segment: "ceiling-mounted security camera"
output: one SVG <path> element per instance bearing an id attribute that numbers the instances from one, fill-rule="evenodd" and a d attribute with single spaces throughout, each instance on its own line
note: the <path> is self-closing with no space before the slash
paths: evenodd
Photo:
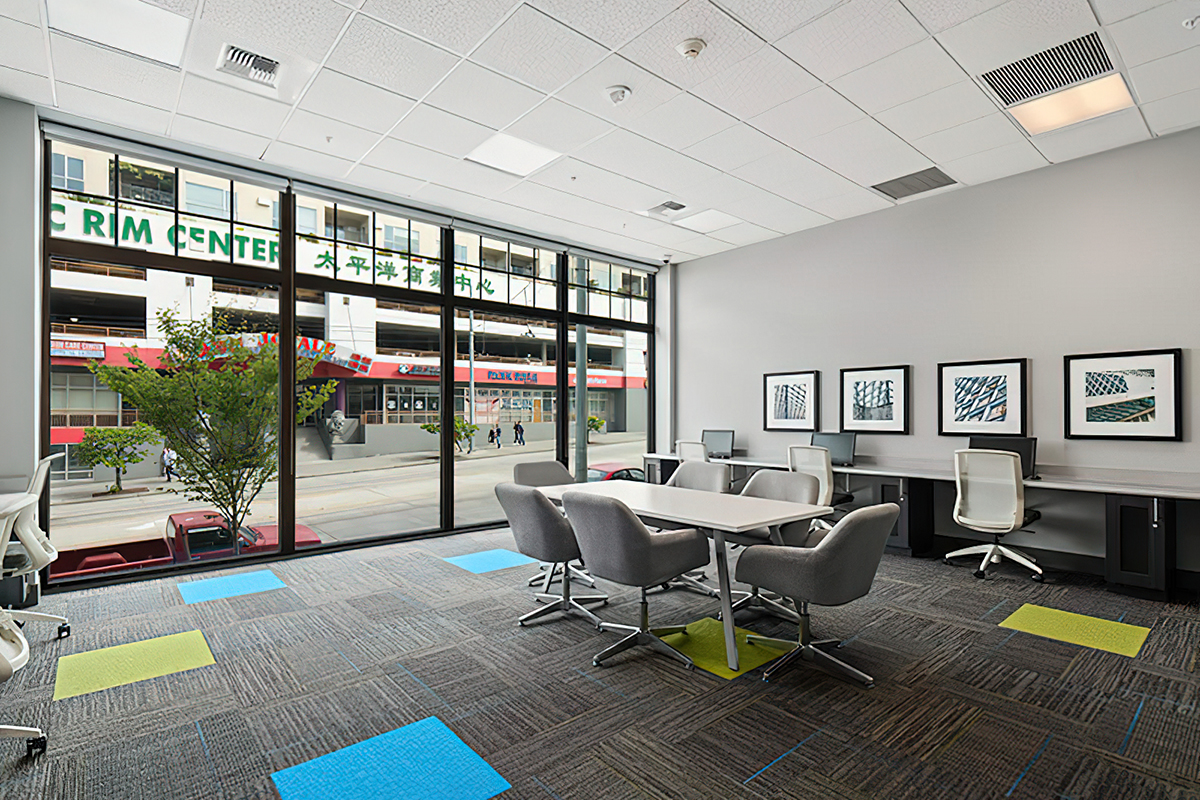
<path id="1" fill-rule="evenodd" d="M 627 100 L 632 94 L 632 89 L 623 85 L 615 85 L 608 87 L 604 90 L 606 95 L 612 104 L 619 105 Z"/>
<path id="2" fill-rule="evenodd" d="M 698 38 L 691 38 L 677 45 L 676 49 L 687 61 L 693 61 L 706 47 L 706 42 Z"/>
<path id="3" fill-rule="evenodd" d="M 1183 28 L 1190 30 L 1195 29 L 1200 23 L 1200 15 L 1192 18 L 1186 19 L 1182 22 Z"/>

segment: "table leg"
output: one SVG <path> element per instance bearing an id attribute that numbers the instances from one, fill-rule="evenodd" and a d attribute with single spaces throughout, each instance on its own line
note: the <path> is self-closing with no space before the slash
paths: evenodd
<path id="1" fill-rule="evenodd" d="M 730 581 L 725 540 L 721 531 L 713 530 L 712 534 L 716 556 L 720 599 L 728 667 L 734 671 L 738 670 L 739 661 L 736 643 Z"/>

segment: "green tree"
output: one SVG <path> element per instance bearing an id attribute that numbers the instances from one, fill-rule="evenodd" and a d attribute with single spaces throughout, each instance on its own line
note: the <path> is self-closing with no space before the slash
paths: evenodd
<path id="1" fill-rule="evenodd" d="M 156 369 L 143 360 L 136 349 L 127 354 L 128 367 L 90 362 L 89 369 L 103 382 L 139 410 L 139 415 L 157 429 L 177 455 L 175 469 L 185 485 L 187 499 L 210 503 L 234 532 L 239 530 L 262 487 L 278 475 L 279 397 L 279 345 L 264 334 L 239 335 L 224 316 L 217 314 L 211 319 L 181 321 L 172 310 L 160 310 L 156 318 L 165 344 Z M 322 405 L 333 393 L 336 383 L 332 380 L 317 386 L 297 388 L 297 419 L 303 419 Z M 311 377 L 316 359 L 297 357 L 296 383 Z"/>
<path id="2" fill-rule="evenodd" d="M 590 444 L 590 434 L 594 432 L 598 433 L 602 430 L 605 423 L 605 420 L 595 416 L 588 416 L 587 420 L 588 438 Z"/>
<path id="3" fill-rule="evenodd" d="M 461 453 L 462 449 L 462 443 L 471 439 L 479 429 L 478 425 L 466 422 L 464 418 L 455 416 L 455 446 Z M 420 426 L 422 430 L 435 434 L 440 434 L 440 425 L 437 423 L 427 423 Z"/>
<path id="4" fill-rule="evenodd" d="M 161 439 L 158 431 L 144 423 L 139 422 L 132 426 L 107 428 L 86 427 L 82 442 L 73 449 L 74 456 L 83 464 L 89 467 L 103 465 L 115 470 L 115 491 L 122 492 L 122 477 L 128 466 L 142 462 L 145 458 L 144 446 L 158 443 Z"/>

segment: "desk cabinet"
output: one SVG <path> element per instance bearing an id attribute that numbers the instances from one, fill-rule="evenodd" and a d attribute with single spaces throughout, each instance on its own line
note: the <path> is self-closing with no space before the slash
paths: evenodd
<path id="1" fill-rule="evenodd" d="M 1106 554 L 1105 563 L 1106 579 L 1111 589 L 1161 600 L 1168 599 L 1172 590 L 1176 558 L 1175 500 L 1161 498 L 1108 494 L 1106 498 Z"/>
<path id="2" fill-rule="evenodd" d="M 900 507 L 900 515 L 887 542 L 887 547 L 890 552 L 916 556 L 924 555 L 932 551 L 934 530 L 933 480 L 919 478 L 901 478 L 897 484 L 883 482 L 880 486 L 880 503 L 897 503 Z"/>

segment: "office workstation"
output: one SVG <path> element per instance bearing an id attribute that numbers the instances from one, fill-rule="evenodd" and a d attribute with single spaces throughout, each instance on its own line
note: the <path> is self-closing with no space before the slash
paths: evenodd
<path id="1" fill-rule="evenodd" d="M 1196 441 L 1195 219 L 1200 211 L 1200 9 L 1162 0 L 764 2 L 739 0 L 284 3 L 16 0 L 0 4 L 0 333 L 6 342 L 6 422 L 0 433 L 0 797 L 352 800 L 359 798 L 1186 798 L 1200 790 L 1196 754 L 1200 570 L 1200 446 Z"/>

